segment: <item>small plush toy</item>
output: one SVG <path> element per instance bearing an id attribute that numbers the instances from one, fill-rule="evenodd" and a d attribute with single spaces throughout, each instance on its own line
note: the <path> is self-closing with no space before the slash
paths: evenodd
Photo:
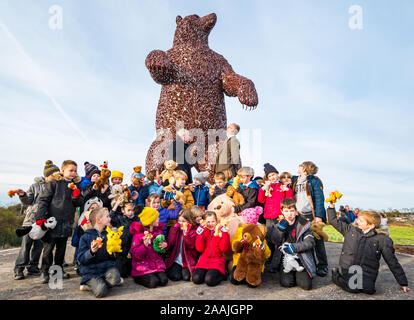
<path id="1" fill-rule="evenodd" d="M 100 189 L 106 185 L 106 184 L 109 185 L 109 179 L 111 175 L 111 171 L 108 169 L 103 168 L 101 171 L 101 175 L 99 179 L 96 181 L 94 186 L 97 186 L 94 188 Z"/>
<path id="2" fill-rule="evenodd" d="M 243 205 L 245 202 L 243 195 L 236 190 L 231 184 L 230 186 L 228 186 L 226 193 L 227 196 L 229 196 L 236 206 L 241 205 Z"/>
<path id="3" fill-rule="evenodd" d="M 240 253 L 238 260 L 237 266 L 234 273 L 234 279 L 241 282 L 244 278 L 250 286 L 258 286 L 261 282 L 261 275 L 262 269 L 266 260 L 264 250 L 265 246 L 262 244 L 264 243 L 267 230 L 265 226 L 254 224 L 246 224 L 243 228 L 241 241 L 233 242 L 233 249 L 235 253 Z"/>
<path id="4" fill-rule="evenodd" d="M 222 237 L 222 232 L 228 232 L 229 230 L 229 228 L 227 226 L 228 221 L 222 221 L 217 224 L 215 229 L 214 236 L 217 236 Z"/>
<path id="5" fill-rule="evenodd" d="M 297 260 L 298 258 L 297 254 L 290 254 L 283 252 L 284 253 L 283 260 L 283 272 L 288 273 L 292 271 L 296 271 L 300 272 L 304 270 L 304 267 L 300 266 Z"/>
<path id="6" fill-rule="evenodd" d="M 241 183 L 240 178 L 237 174 L 233 180 L 233 181 L 232 185 L 235 190 L 238 190 L 239 186 L 240 188 L 239 184 Z"/>
<path id="7" fill-rule="evenodd" d="M 17 193 L 18 190 L 10 190 L 9 192 L 8 190 L 8 195 L 10 198 L 14 197 Z"/>
<path id="8" fill-rule="evenodd" d="M 328 241 L 328 236 L 323 230 L 325 223 L 321 221 L 319 222 L 315 222 L 317 221 L 313 220 L 310 228 L 313 233 L 314 237 L 319 240 L 321 239 L 321 235 L 325 241 Z"/>
<path id="9" fill-rule="evenodd" d="M 173 185 L 175 182 L 175 180 L 173 176 L 175 168 L 178 166 L 178 162 L 177 164 L 174 160 L 168 160 L 164 162 L 164 166 L 165 168 L 161 173 L 161 177 L 163 182 L 167 181 L 168 180 L 169 185 Z"/>
<path id="10" fill-rule="evenodd" d="M 161 243 L 164 242 L 165 242 L 165 236 L 163 234 L 159 234 L 153 241 L 153 247 L 155 252 L 160 253 L 165 253 L 165 248 L 161 249 L 160 246 Z"/>
<path id="11" fill-rule="evenodd" d="M 115 252 L 122 252 L 121 245 L 122 241 L 121 237 L 123 233 L 124 226 L 120 226 L 122 227 L 119 227 L 117 232 L 112 231 L 109 227 L 106 227 L 107 235 L 107 251 L 110 255 L 111 254 Z"/>
<path id="12" fill-rule="evenodd" d="M 100 170 L 104 169 L 108 169 L 108 161 L 103 161 L 101 165 L 99 166 Z"/>
<path id="13" fill-rule="evenodd" d="M 327 202 L 336 203 L 338 199 L 339 200 L 342 196 L 342 194 L 338 191 L 336 190 L 330 193 L 328 198 L 324 201 Z"/>
<path id="14" fill-rule="evenodd" d="M 95 243 L 93 244 L 97 243 L 99 248 L 101 248 L 103 245 L 103 239 L 100 237 L 98 237 L 98 238 L 92 241 L 92 243 Z"/>
<path id="15" fill-rule="evenodd" d="M 56 226 L 57 222 L 55 218 L 56 217 L 49 217 L 51 218 L 41 220 L 32 224 L 32 225 L 28 227 L 24 227 L 16 230 L 16 234 L 21 237 L 29 233 L 29 237 L 33 240 L 38 240 L 42 238 L 46 233 L 49 229 L 54 229 Z"/>
<path id="16" fill-rule="evenodd" d="M 151 244 L 151 240 L 153 236 L 152 233 L 148 232 L 149 231 L 144 231 L 144 234 L 143 241 L 148 240 L 149 240 L 148 244 Z"/>
<path id="17" fill-rule="evenodd" d="M 112 199 L 111 204 L 112 207 L 114 207 L 118 199 L 123 196 L 123 187 L 120 185 L 114 185 L 112 186 L 111 187 L 111 192 L 108 196 L 108 199 Z"/>
<path id="18" fill-rule="evenodd" d="M 68 188 L 72 190 L 78 189 L 77 188 L 77 186 L 72 182 L 68 184 Z"/>
<path id="19" fill-rule="evenodd" d="M 272 197 L 271 191 L 272 193 L 273 189 L 273 188 L 270 187 L 271 183 L 270 181 L 266 181 L 263 185 L 261 189 L 265 191 L 265 197 Z"/>

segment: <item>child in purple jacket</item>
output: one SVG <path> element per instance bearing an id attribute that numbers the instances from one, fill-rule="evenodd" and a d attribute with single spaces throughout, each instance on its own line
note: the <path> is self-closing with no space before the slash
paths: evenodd
<path id="1" fill-rule="evenodd" d="M 161 199 L 160 195 L 156 194 L 152 194 L 148 196 L 147 201 L 147 207 L 153 208 L 157 210 L 159 213 L 159 222 L 164 224 L 164 226 L 162 230 L 165 237 L 167 237 L 167 224 L 168 220 L 170 220 L 177 219 L 178 215 L 182 209 L 182 206 L 180 202 L 173 201 L 174 205 L 174 210 L 169 210 L 161 206 Z"/>
<path id="2" fill-rule="evenodd" d="M 167 275 L 165 273 L 166 267 L 161 255 L 155 250 L 165 249 L 168 244 L 164 241 L 158 244 L 158 248 L 154 249 L 154 241 L 156 237 L 163 234 L 162 230 L 165 224 L 159 222 L 159 212 L 153 208 L 145 207 L 139 216 L 141 222 L 133 222 L 130 227 L 130 231 L 133 237 L 132 240 L 132 244 L 130 252 L 132 257 L 132 267 L 131 274 L 135 282 L 149 288 L 154 288 L 158 286 L 165 286 L 168 281 Z"/>
<path id="3" fill-rule="evenodd" d="M 173 281 L 180 281 L 178 280 L 190 281 L 192 275 L 198 260 L 198 253 L 195 248 L 195 244 L 197 235 L 196 231 L 198 227 L 194 216 L 191 209 L 181 210 L 179 215 L 177 224 L 172 227 L 169 232 L 168 239 L 167 255 L 165 262 L 167 270 L 166 271 L 168 278 Z"/>

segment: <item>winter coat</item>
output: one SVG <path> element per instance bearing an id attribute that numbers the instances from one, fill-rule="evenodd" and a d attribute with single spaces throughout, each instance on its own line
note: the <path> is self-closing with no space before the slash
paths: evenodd
<path id="1" fill-rule="evenodd" d="M 195 269 L 198 259 L 198 253 L 195 247 L 196 243 L 197 234 L 196 232 L 197 226 L 191 226 L 191 227 L 186 236 L 183 236 L 183 232 L 177 224 L 170 228 L 168 239 L 167 255 L 165 260 L 166 268 L 169 269 L 174 263 L 179 253 L 181 241 L 183 239 L 181 252 L 182 260 L 182 267 L 189 269 L 191 276 Z"/>
<path id="2" fill-rule="evenodd" d="M 132 235 L 131 255 L 132 257 L 132 269 L 131 274 L 133 277 L 137 277 L 145 275 L 145 274 L 162 272 L 166 270 L 165 264 L 160 254 L 154 251 L 152 240 L 148 247 L 146 247 L 143 242 L 144 232 L 146 231 L 150 232 L 150 228 L 144 227 L 140 222 L 133 222 L 130 227 L 130 231 Z M 161 222 L 158 227 L 154 227 L 152 232 L 151 232 L 153 236 L 152 239 L 161 234 L 163 234 L 162 230 L 164 226 Z"/>
<path id="3" fill-rule="evenodd" d="M 202 234 L 197 234 L 196 243 L 196 250 L 201 253 L 202 253 L 196 266 L 196 268 L 207 269 L 215 269 L 219 271 L 224 275 L 226 274 L 225 267 L 226 261 L 222 254 L 227 252 L 231 249 L 230 244 L 230 238 L 228 232 L 222 232 L 222 237 L 214 236 L 214 230 L 212 231 L 206 228 Z"/>
<path id="4" fill-rule="evenodd" d="M 205 184 L 201 184 L 201 185 L 194 186 L 194 191 L 193 189 L 192 194 L 194 200 L 194 204 L 197 206 L 202 207 L 208 208 L 207 207 L 209 203 L 209 186 L 208 188 Z"/>
<path id="5" fill-rule="evenodd" d="M 108 197 L 111 193 L 110 187 L 103 193 L 102 194 L 101 189 L 95 190 L 93 188 L 94 183 L 92 183 L 88 185 L 82 190 L 82 192 L 84 199 L 84 203 L 90 199 L 95 197 L 99 198 L 102 202 L 104 207 L 108 208 L 110 211 L 111 207 L 111 201 Z M 82 205 L 81 212 L 85 211 Z"/>
<path id="6" fill-rule="evenodd" d="M 339 262 L 340 267 L 346 273 L 349 268 L 354 265 L 358 265 L 362 267 L 364 277 L 375 283 L 378 273 L 380 265 L 380 258 L 383 257 L 400 286 L 407 286 L 408 284 L 404 270 L 396 258 L 392 240 L 383 230 L 373 229 L 364 234 L 362 230 L 352 224 L 348 224 L 338 220 L 336 216 L 336 212 L 334 208 L 327 208 L 329 222 L 334 228 L 344 236 L 343 246 Z"/>
<path id="7" fill-rule="evenodd" d="M 313 253 L 313 249 L 315 245 L 315 240 L 312 231 L 310 230 L 311 222 L 299 216 L 297 216 L 298 221 L 295 229 L 296 235 L 296 242 L 292 244 L 302 264 L 311 278 L 316 277 L 316 266 Z M 278 225 L 273 225 L 269 228 L 266 236 L 269 241 L 275 244 L 275 249 L 272 260 L 271 265 L 272 268 L 277 268 L 282 261 L 283 255 L 279 248 L 285 241 L 286 243 L 287 236 L 286 232 L 279 229 Z"/>
<path id="8" fill-rule="evenodd" d="M 226 139 L 223 144 L 221 144 L 216 158 L 215 167 L 215 173 L 222 172 L 226 170 L 230 171 L 232 177 L 235 177 L 237 175 L 237 171 L 241 168 L 240 149 L 240 143 L 236 136 L 232 136 Z"/>
<path id="9" fill-rule="evenodd" d="M 322 219 L 323 222 L 326 223 L 326 213 L 324 200 L 325 200 L 323 192 L 323 185 L 321 180 L 316 176 L 312 175 L 308 175 L 306 178 L 307 183 L 306 184 L 306 191 L 310 205 L 311 205 L 313 215 Z M 296 192 L 296 187 L 299 176 L 292 176 L 292 189 L 294 196 Z"/>
<path id="10" fill-rule="evenodd" d="M 76 198 L 72 197 L 73 190 L 68 187 L 68 184 L 73 181 L 67 181 L 63 178 L 46 183 L 44 190 L 41 194 L 39 200 L 39 205 L 35 220 L 46 219 L 50 217 L 55 217 L 57 221 L 56 228 L 48 230 L 47 235 L 53 238 L 60 237 L 70 237 L 72 233 L 72 229 L 76 208 L 83 206 L 84 200 L 82 193 Z M 79 187 L 78 183 L 76 187 Z"/>
<path id="11" fill-rule="evenodd" d="M 214 192 L 212 196 L 211 195 L 209 196 L 210 202 L 216 197 L 227 192 L 227 188 L 231 185 L 229 183 L 225 183 L 227 184 L 221 189 L 216 186 L 214 189 Z"/>
<path id="12" fill-rule="evenodd" d="M 184 203 L 182 206 L 182 209 L 190 209 L 194 204 L 194 199 L 192 194 L 188 186 L 184 186 L 180 188 L 179 188 L 174 185 L 174 189 L 183 193 L 182 199 Z M 176 194 L 175 192 L 171 192 L 164 190 L 167 188 L 164 188 L 162 192 L 163 193 L 162 202 L 164 207 L 165 201 L 172 201 L 173 199 Z"/>
<path id="13" fill-rule="evenodd" d="M 107 251 L 106 245 L 107 241 L 106 232 L 104 229 L 100 235 L 96 229 L 88 229 L 80 239 L 79 249 L 78 256 L 79 266 L 79 270 L 82 276 L 81 284 L 84 284 L 88 281 L 93 278 L 103 277 L 108 270 L 115 267 L 115 258 L 114 254 L 110 255 Z M 103 238 L 103 246 L 97 250 L 94 254 L 90 251 L 92 241 L 97 239 L 99 237 Z"/>
<path id="14" fill-rule="evenodd" d="M 253 180 L 246 186 L 244 186 L 241 182 L 239 185 L 240 188 L 237 191 L 241 193 L 243 195 L 245 202 L 245 204 L 236 206 L 234 206 L 235 210 L 235 213 L 239 213 L 245 209 L 256 207 L 258 205 L 258 201 L 257 200 L 260 187 L 259 186 L 255 180 Z"/>
<path id="15" fill-rule="evenodd" d="M 269 186 L 274 190 L 271 193 L 271 197 L 266 197 L 265 194 L 266 192 L 261 188 L 259 189 L 258 198 L 258 202 L 264 204 L 264 219 L 274 219 L 278 217 L 278 216 L 282 214 L 280 204 L 283 199 L 289 198 L 293 198 L 293 192 L 289 187 L 287 191 L 282 191 L 280 186 L 283 186 L 283 183 L 274 183 Z"/>
<path id="16" fill-rule="evenodd" d="M 28 206 L 25 212 L 25 217 L 22 226 L 25 227 L 30 226 L 36 221 L 35 217 L 39 204 L 40 195 L 43 191 L 45 186 L 45 177 L 37 177 L 34 179 L 35 183 L 30 186 L 23 196 L 19 196 L 21 203 Z"/>
<path id="17" fill-rule="evenodd" d="M 148 191 L 149 195 L 154 193 L 160 195 L 161 195 L 161 193 L 163 188 L 164 187 L 158 184 L 158 183 L 154 181 L 153 183 L 149 184 L 148 185 Z"/>
<path id="18" fill-rule="evenodd" d="M 181 203 L 174 201 L 173 200 L 174 206 L 174 210 L 169 210 L 165 208 L 161 207 L 158 209 L 159 215 L 159 222 L 164 224 L 163 231 L 164 236 L 167 237 L 167 226 L 168 220 L 173 220 L 178 218 L 178 215 L 182 209 L 182 207 Z"/>
<path id="19" fill-rule="evenodd" d="M 148 185 L 144 185 L 139 188 L 136 187 L 132 185 L 131 184 L 128 188 L 130 189 L 131 193 L 135 191 L 136 192 L 138 193 L 138 197 L 135 201 L 134 199 L 133 202 L 135 206 L 140 205 L 145 206 L 146 199 L 147 199 L 150 193 L 149 192 L 149 187 Z"/>
<path id="20" fill-rule="evenodd" d="M 344 211 L 345 213 L 345 217 L 349 224 L 350 224 L 354 223 L 355 219 L 355 217 L 354 212 L 350 210 L 351 211 Z"/>
<path id="21" fill-rule="evenodd" d="M 83 191 L 87 186 L 92 184 L 93 183 L 89 180 L 91 179 L 89 178 L 85 176 L 86 177 L 82 177 L 81 180 L 80 185 L 80 189 Z"/>
<path id="22" fill-rule="evenodd" d="M 122 253 L 115 253 L 117 254 L 121 254 L 125 256 L 130 252 L 132 241 L 132 236 L 130 232 L 130 225 L 134 222 L 138 222 L 139 218 L 135 216 L 131 218 L 126 217 L 125 215 L 121 215 L 117 212 L 111 211 L 110 214 L 111 222 L 111 226 L 118 228 L 122 226 L 124 226 L 123 232 L 121 238 L 122 241 L 121 244 Z"/>

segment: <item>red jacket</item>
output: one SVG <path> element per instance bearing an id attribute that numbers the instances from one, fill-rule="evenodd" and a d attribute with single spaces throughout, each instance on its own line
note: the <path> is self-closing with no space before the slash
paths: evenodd
<path id="1" fill-rule="evenodd" d="M 183 242 L 181 254 L 182 256 L 182 268 L 188 268 L 192 276 L 195 269 L 197 263 L 198 257 L 198 253 L 195 248 L 197 234 L 196 232 L 197 226 L 192 226 L 188 233 L 184 238 L 183 232 L 177 225 L 171 227 L 169 232 L 168 239 L 168 245 L 167 249 L 168 253 L 165 260 L 166 268 L 169 269 L 174 263 L 178 255 L 182 238 L 183 238 Z"/>
<path id="2" fill-rule="evenodd" d="M 274 219 L 281 215 L 282 213 L 280 208 L 280 204 L 283 199 L 288 198 L 293 198 L 293 191 L 288 187 L 288 191 L 282 191 L 280 186 L 283 186 L 283 183 L 274 183 L 269 186 L 274 190 L 271 193 L 271 197 L 265 197 L 265 191 L 260 187 L 258 197 L 258 202 L 265 204 L 264 211 L 264 219 Z"/>
<path id="3" fill-rule="evenodd" d="M 223 256 L 223 254 L 231 249 L 230 242 L 230 237 L 228 232 L 222 232 L 222 237 L 214 236 L 214 230 L 212 231 L 205 229 L 201 235 L 197 233 L 196 244 L 196 250 L 202 253 L 196 266 L 196 268 L 207 269 L 215 269 L 219 271 L 224 275 L 226 274 L 225 267 L 226 260 Z"/>

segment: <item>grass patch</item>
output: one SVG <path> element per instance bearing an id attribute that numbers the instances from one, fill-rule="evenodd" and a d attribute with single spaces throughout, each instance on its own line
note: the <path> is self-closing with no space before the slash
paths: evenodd
<path id="1" fill-rule="evenodd" d="M 395 245 L 414 245 L 414 228 L 410 227 L 398 226 L 390 226 L 390 236 L 393 241 Z M 327 233 L 329 237 L 329 241 L 334 242 L 343 242 L 343 236 L 330 225 L 327 225 L 323 230 Z"/>

